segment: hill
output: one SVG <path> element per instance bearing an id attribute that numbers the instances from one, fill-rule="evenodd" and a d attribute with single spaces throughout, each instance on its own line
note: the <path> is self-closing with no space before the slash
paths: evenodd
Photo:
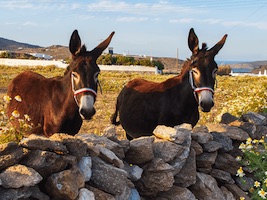
<path id="1" fill-rule="evenodd" d="M 28 43 L 23 43 L 12 40 L 7 39 L 0 37 L 0 49 L 3 50 L 15 51 L 22 48 L 40 48 L 40 46 L 36 45 L 26 44 Z"/>
<path id="2" fill-rule="evenodd" d="M 47 47 L 41 47 L 41 46 L 24 43 L 18 42 L 16 41 L 3 38 L 0 37 L 0 50 L 6 50 L 22 54 L 37 53 L 46 54 L 54 57 L 52 58 L 58 60 L 63 60 L 67 59 L 71 57 L 68 47 L 59 45 L 54 45 Z M 225 64 L 222 65 L 228 65 L 233 69 L 246 69 L 246 71 L 255 71 L 255 69 L 259 69 L 265 66 L 267 66 L 267 61 L 256 61 L 252 62 L 239 62 L 228 64 L 226 63 L 228 62 L 220 62 Z M 158 60 L 162 62 L 163 63 L 165 68 L 164 71 L 168 73 L 169 72 L 175 73 L 179 72 L 182 65 L 184 61 L 183 60 L 179 60 L 179 64 L 177 64 L 177 60 L 176 58 L 164 57 L 154 57 L 154 60 Z M 142 57 L 139 58 L 142 59 Z M 220 65 L 220 63 L 217 64 Z"/>

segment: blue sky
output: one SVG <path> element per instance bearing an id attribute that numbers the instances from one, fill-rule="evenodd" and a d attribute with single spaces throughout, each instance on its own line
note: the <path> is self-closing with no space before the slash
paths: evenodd
<path id="1" fill-rule="evenodd" d="M 68 45 L 70 36 L 74 29 L 78 30 L 83 43 L 90 49 L 94 48 L 97 44 L 108 36 L 112 31 L 116 32 L 110 45 L 114 48 L 114 53 L 126 53 L 140 55 L 171 57 L 176 57 L 177 51 L 180 59 L 185 59 L 190 57 L 191 53 L 187 45 L 187 41 L 189 29 L 193 27 L 201 42 L 206 42 L 210 48 L 221 39 L 225 33 L 229 35 L 223 48 L 216 57 L 216 60 L 233 61 L 246 61 L 267 60 L 267 0 L 226 0 L 222 1 L 212 0 L 173 0 L 151 1 L 135 0 L 126 1 L 122 0 L 86 1 L 79 0 L 75 1 L 61 0 L 0 0 L 0 17 L 1 21 L 0 36 L 8 39 L 47 47 L 53 45 Z"/>

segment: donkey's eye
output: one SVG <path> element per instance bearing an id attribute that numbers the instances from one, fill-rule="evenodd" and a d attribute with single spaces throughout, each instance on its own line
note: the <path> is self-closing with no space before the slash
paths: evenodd
<path id="1" fill-rule="evenodd" d="M 196 75 L 200 74 L 199 73 L 198 70 L 194 69 L 192 69 L 192 72 Z"/>
<path id="2" fill-rule="evenodd" d="M 99 72 L 98 72 L 94 74 L 94 80 L 96 84 L 98 82 L 98 78 Z"/>
<path id="3" fill-rule="evenodd" d="M 212 73 L 213 78 L 215 78 L 216 75 L 218 70 L 216 69 L 214 69 Z"/>
<path id="4" fill-rule="evenodd" d="M 72 72 L 71 76 L 75 79 L 79 78 L 78 77 L 78 74 L 76 72 Z"/>

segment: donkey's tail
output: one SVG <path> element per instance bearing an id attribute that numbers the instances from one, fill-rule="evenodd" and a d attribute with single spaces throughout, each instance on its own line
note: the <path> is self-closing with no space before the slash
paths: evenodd
<path id="1" fill-rule="evenodd" d="M 118 98 L 116 104 L 116 109 L 114 113 L 111 117 L 111 123 L 117 126 L 118 125 L 120 124 L 120 121 L 117 121 L 117 118 L 119 110 L 119 105 Z"/>

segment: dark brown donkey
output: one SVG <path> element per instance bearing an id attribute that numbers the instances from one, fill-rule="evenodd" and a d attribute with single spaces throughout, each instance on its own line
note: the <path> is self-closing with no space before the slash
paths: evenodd
<path id="1" fill-rule="evenodd" d="M 21 102 L 12 100 L 8 105 L 7 112 L 10 117 L 14 110 L 16 110 L 20 113 L 20 117 L 27 113 L 30 116 L 31 120 L 35 127 L 32 132 L 38 134 L 43 134 L 48 137 L 57 132 L 66 133 L 73 135 L 78 132 L 82 124 L 82 119 L 89 120 L 95 113 L 94 102 L 95 102 L 97 94 L 99 68 L 96 62 L 97 59 L 108 46 L 115 32 L 111 33 L 109 37 L 91 51 L 87 51 L 85 45 L 81 46 L 81 40 L 76 29 L 71 36 L 69 45 L 69 49 L 72 55 L 72 61 L 66 70 L 63 77 L 46 78 L 39 74 L 29 71 L 23 72 L 13 79 L 8 87 L 8 94 L 12 99 L 17 95 L 21 96 L 22 100 Z M 14 121 L 14 125 L 18 126 L 18 121 Z"/>
<path id="2" fill-rule="evenodd" d="M 190 29 L 188 40 L 189 49 L 192 51 L 192 56 L 184 64 L 181 72 L 179 75 L 160 83 L 156 83 L 141 79 L 135 79 L 129 82 L 121 91 L 117 99 L 116 110 L 111 119 L 112 123 L 116 125 L 120 123 L 125 130 L 127 134 L 128 139 L 136 138 L 142 136 L 152 135 L 153 131 L 157 125 L 175 126 L 184 123 L 189 123 L 193 126 L 195 126 L 199 119 L 199 114 L 198 105 L 205 112 L 209 112 L 214 105 L 213 98 L 216 72 L 218 67 L 214 59 L 215 56 L 223 46 L 228 35 L 225 35 L 215 46 L 208 50 L 206 45 L 204 42 L 201 49 L 199 49 L 199 41 L 193 29 Z M 120 121 L 117 121 L 118 112 Z"/>

